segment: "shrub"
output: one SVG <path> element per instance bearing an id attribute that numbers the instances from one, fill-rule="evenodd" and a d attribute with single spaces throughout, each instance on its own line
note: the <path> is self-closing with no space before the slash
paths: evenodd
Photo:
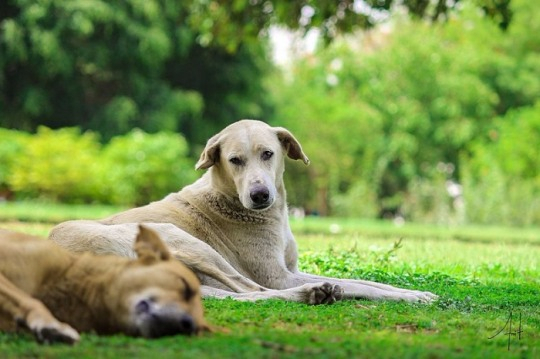
<path id="1" fill-rule="evenodd" d="M 104 201 L 119 204 L 142 204 L 159 199 L 169 193 L 178 189 L 194 180 L 196 175 L 193 169 L 194 163 L 187 158 L 188 150 L 188 145 L 184 138 L 178 134 L 163 132 L 152 134 L 148 134 L 140 130 L 136 129 L 126 135 L 113 138 L 109 144 L 105 146 L 102 159 L 103 163 L 100 174 L 103 185 L 101 195 Z"/>
<path id="2" fill-rule="evenodd" d="M 489 139 L 477 141 L 472 147 L 472 155 L 463 161 L 464 165 L 461 174 L 464 187 L 464 195 L 468 221 L 476 223 L 491 223 L 518 225 L 540 224 L 540 161 L 537 145 L 540 141 L 540 101 L 535 106 L 512 111 L 497 120 L 494 127 L 490 132 Z"/>
<path id="3" fill-rule="evenodd" d="M 378 216 L 377 195 L 373 187 L 367 182 L 360 180 L 353 184 L 349 190 L 344 194 L 336 193 L 332 198 L 332 202 L 333 214 L 344 217 L 375 218 Z"/>
<path id="4" fill-rule="evenodd" d="M 108 144 L 101 146 L 97 134 L 90 132 L 83 133 L 77 128 L 67 128 L 54 130 L 41 126 L 36 135 L 31 135 L 20 132 L 1 130 L 0 156 L 4 159 L 0 164 L 0 189 L 4 192 L 14 191 L 19 198 L 38 198 L 69 203 L 84 203 L 95 202 L 126 205 L 142 204 L 162 197 L 193 181 L 196 177 L 192 162 L 187 158 L 188 146 L 182 135 L 170 133 L 147 134 L 137 129 L 123 136 L 114 137 Z"/>
<path id="5" fill-rule="evenodd" d="M 0 198 L 8 197 L 11 193 L 10 187 L 8 183 L 8 178 L 11 172 L 26 144 L 30 135 L 24 132 L 11 130 L 0 128 Z"/>
<path id="6" fill-rule="evenodd" d="M 464 216 L 464 206 L 462 194 L 462 186 L 455 181 L 452 176 L 455 168 L 453 164 L 439 162 L 431 171 L 427 176 L 414 178 L 410 181 L 407 193 L 405 197 L 401 208 L 402 214 L 405 218 L 414 222 L 425 223 L 429 223 L 441 225 L 454 225 L 461 224 L 465 221 Z"/>
<path id="7" fill-rule="evenodd" d="M 18 196 L 50 199 L 58 201 L 73 202 L 91 201 L 96 193 L 98 184 L 95 180 L 95 174 L 97 170 L 100 147 L 97 135 L 91 132 L 81 133 L 78 128 L 66 128 L 54 131 L 45 127 L 40 127 L 36 135 L 29 138 L 24 147 L 20 146 L 18 155 L 16 159 L 17 165 L 10 168 L 11 173 L 7 175 L 7 181 L 9 186 Z"/>

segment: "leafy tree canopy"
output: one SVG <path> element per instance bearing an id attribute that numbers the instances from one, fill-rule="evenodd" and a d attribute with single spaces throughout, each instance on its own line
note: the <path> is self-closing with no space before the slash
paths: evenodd
<path id="1" fill-rule="evenodd" d="M 340 33 L 374 26 L 394 10 L 404 9 L 414 16 L 435 21 L 445 18 L 464 1 L 396 0 L 287 1 L 279 0 L 189 0 L 121 0 L 117 1 L 95 0 L 74 1 L 58 0 L 8 0 L 0 2 L 0 125 L 5 127 L 35 130 L 39 124 L 51 127 L 76 126 L 99 131 L 105 140 L 136 127 L 152 132 L 160 130 L 182 131 L 190 142 L 199 143 L 229 122 L 246 117 L 264 118 L 270 111 L 269 104 L 263 90 L 262 79 L 271 67 L 266 56 L 263 37 L 270 26 L 277 24 L 306 31 L 315 27 L 320 28 L 324 38 L 328 40 Z M 509 0 L 474 0 L 475 4 L 505 28 L 510 20 Z"/>
<path id="2" fill-rule="evenodd" d="M 388 17 L 391 11 L 404 10 L 413 17 L 433 21 L 444 20 L 465 1 L 461 0 L 450 1 L 444 0 L 328 0 L 321 1 L 305 0 L 288 1 L 278 0 L 236 0 L 232 1 L 218 0 L 191 0 L 190 15 L 191 24 L 200 31 L 202 41 L 206 43 L 214 41 L 233 49 L 242 41 L 256 39 L 260 32 L 275 24 L 284 25 L 291 29 L 298 29 L 306 31 L 312 28 L 319 28 L 324 38 L 328 41 L 341 33 L 373 27 Z M 474 4 L 504 29 L 509 25 L 512 17 L 509 0 L 474 0 Z"/>
<path id="3" fill-rule="evenodd" d="M 499 145 L 499 150 L 488 149 L 493 143 L 481 141 L 479 145 L 482 151 L 499 158 L 508 153 L 503 172 L 517 171 L 517 177 L 535 176 L 539 172 L 526 149 L 538 152 L 536 128 L 532 120 L 538 110 L 519 112 L 520 116 L 504 116 L 512 109 L 533 106 L 540 95 L 540 45 L 534 29 L 538 27 L 538 4 L 526 1 L 513 1 L 516 21 L 504 32 L 471 6 L 464 7 L 460 15 L 447 22 L 435 24 L 397 19 L 384 31 L 374 31 L 336 41 L 315 54 L 296 60 L 281 83 L 276 81 L 272 86 L 276 109 L 272 122 L 290 128 L 304 143 L 304 147 L 314 166 L 290 171 L 290 193 L 301 194 L 298 198 L 290 196 L 291 204 L 305 204 L 326 214 L 338 210 L 347 215 L 355 212 L 364 216 L 369 206 L 371 213 L 404 213 L 404 204 L 418 208 L 419 199 L 427 186 L 417 185 L 426 182 L 445 191 L 445 180 L 463 182 L 463 158 L 482 153 L 472 143 L 492 136 L 494 118 L 501 116 L 508 125 L 496 130 L 506 134 L 504 144 Z M 521 152 L 511 151 L 520 137 L 530 139 L 523 142 Z M 307 183 L 299 181 L 298 171 L 307 171 L 310 179 Z M 494 162 L 479 160 L 476 164 Z"/>
<path id="4" fill-rule="evenodd" d="M 75 125 L 98 131 L 107 139 L 136 127 L 152 132 L 160 130 L 183 131 L 190 140 L 201 141 L 224 124 L 240 117 L 261 115 L 264 102 L 259 79 L 266 64 L 261 43 L 238 47 L 233 53 L 220 46 L 212 44 L 203 46 L 196 29 L 192 28 L 189 21 L 191 4 L 178 1 L 138 0 L 109 1 L 99 0 L 72 1 L 54 0 L 33 1 L 14 0 L 0 3 L 0 125 L 7 127 L 35 130 L 38 124 L 55 128 Z"/>

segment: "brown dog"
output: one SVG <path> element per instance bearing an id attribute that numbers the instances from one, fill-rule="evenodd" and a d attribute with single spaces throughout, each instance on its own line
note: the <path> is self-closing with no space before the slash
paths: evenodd
<path id="1" fill-rule="evenodd" d="M 177 334 L 193 334 L 209 328 L 204 320 L 199 281 L 193 273 L 178 261 L 172 260 L 169 252 L 156 233 L 141 225 L 134 246 L 138 259 L 131 259 L 114 256 L 98 256 L 87 253 L 80 255 L 71 253 L 49 241 L 23 234 L 0 230 L 0 330 L 13 330 L 19 325 L 31 330 L 39 342 L 62 342 L 73 343 L 79 340 L 78 331 L 94 331 L 100 334 L 122 333 L 151 338 Z"/>

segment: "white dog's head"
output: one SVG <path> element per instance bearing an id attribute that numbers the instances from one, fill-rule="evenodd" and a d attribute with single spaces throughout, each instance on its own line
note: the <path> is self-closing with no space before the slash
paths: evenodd
<path id="1" fill-rule="evenodd" d="M 236 195 L 244 207 L 251 210 L 263 210 L 271 207 L 276 199 L 277 192 L 276 185 L 281 185 L 284 168 L 284 155 L 296 160 L 301 159 L 306 165 L 310 161 L 303 152 L 300 144 L 288 130 L 280 127 L 272 127 L 261 121 L 249 120 L 241 120 L 230 125 L 214 136 L 209 139 L 196 165 L 196 169 L 205 169 L 213 167 L 213 184 L 217 190 L 223 191 L 227 195 Z"/>

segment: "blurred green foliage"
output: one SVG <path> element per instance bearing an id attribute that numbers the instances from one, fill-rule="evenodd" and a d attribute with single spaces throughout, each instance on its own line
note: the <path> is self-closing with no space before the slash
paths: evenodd
<path id="1" fill-rule="evenodd" d="M 18 158 L 25 147 L 30 135 L 27 133 L 15 131 L 11 131 L 0 127 L 0 196 L 7 197 L 10 193 L 11 190 L 8 181 L 8 177 L 10 176 L 12 167 L 15 165 Z"/>
<path id="2" fill-rule="evenodd" d="M 427 0 L 398 2 L 394 0 L 372 0 L 357 2 L 351 0 L 331 1 L 236 0 L 232 1 L 210 0 L 115 0 L 44 0 L 38 1 L 8 0 L 0 2 L 0 126 L 34 131 L 40 124 L 53 128 L 75 126 L 100 132 L 104 141 L 137 127 L 147 131 L 181 131 L 191 143 L 200 144 L 225 125 L 240 118 L 265 118 L 271 110 L 262 83 L 263 76 L 272 66 L 267 58 L 265 36 L 272 25 L 283 25 L 306 32 L 313 28 L 319 29 L 326 40 L 356 29 L 373 27 L 381 18 L 388 17 L 391 9 L 405 8 L 412 16 L 437 21 L 450 15 L 460 2 L 439 2 L 436 6 Z M 511 19 L 511 12 L 507 1 L 475 0 L 475 5 L 504 28 Z"/>
<path id="3" fill-rule="evenodd" d="M 189 139 L 200 143 L 233 119 L 247 116 L 260 117 L 265 103 L 258 78 L 267 64 L 262 50 L 264 43 L 256 42 L 237 48 L 235 52 L 228 51 L 226 45 L 202 46 L 199 29 L 191 26 L 189 19 L 192 2 L 149 0 L 125 0 L 119 1 L 91 0 L 80 1 L 46 0 L 36 2 L 20 0 L 0 2 L 0 126 L 33 131 L 41 124 L 52 128 L 77 126 L 99 132 L 104 141 L 137 127 L 149 132 L 164 131 L 182 131 Z"/>
<path id="4" fill-rule="evenodd" d="M 310 1 L 128 0 L 114 1 L 12 0 L 0 3 L 0 126 L 37 134 L 0 130 L 0 196 L 41 197 L 70 202 L 97 202 L 133 205 L 157 199 L 193 181 L 196 175 L 191 166 L 207 138 L 231 122 L 244 118 L 257 118 L 289 128 L 301 142 L 313 165 L 288 165 L 286 181 L 290 204 L 316 213 L 369 218 L 399 216 L 417 221 L 450 224 L 466 222 L 520 224 L 539 224 L 539 159 L 540 37 L 540 3 L 522 0 L 401 1 Z M 284 25 L 304 33 L 313 28 L 320 29 L 322 45 L 314 55 L 298 56 L 286 70 L 274 67 L 268 57 L 267 35 L 272 25 Z M 391 21 L 375 26 L 387 16 Z M 372 29 L 353 34 L 354 29 Z"/>
<path id="5" fill-rule="evenodd" d="M 148 134 L 136 129 L 126 135 L 115 137 L 104 148 L 101 160 L 105 163 L 101 169 L 102 183 L 106 188 L 106 197 L 108 201 L 117 204 L 133 204 L 140 205 L 145 204 L 152 200 L 160 199 L 170 193 L 178 190 L 196 179 L 196 174 L 194 170 L 194 162 L 188 158 L 188 145 L 184 138 L 176 134 L 163 132 L 155 134 Z"/>
<path id="6" fill-rule="evenodd" d="M 489 133 L 489 137 L 475 142 L 472 146 L 472 154 L 462 160 L 466 164 L 462 177 L 469 221 L 476 223 L 491 223 L 529 225 L 540 223 L 540 100 L 534 106 L 508 112 L 505 116 L 497 119 Z"/>
<path id="7" fill-rule="evenodd" d="M 39 127 L 37 135 L 31 137 L 17 155 L 16 161 L 11 161 L 11 173 L 7 179 L 10 187 L 21 195 L 34 197 L 41 196 L 61 201 L 76 201 L 86 199 L 90 199 L 95 192 L 94 187 L 96 183 L 89 178 L 89 174 L 96 172 L 98 164 L 96 160 L 99 152 L 99 145 L 96 134 L 90 133 L 80 134 L 79 130 L 74 128 L 66 128 L 56 131 L 43 127 Z"/>
<path id="8" fill-rule="evenodd" d="M 406 11 L 413 19 L 422 19 L 432 22 L 440 21 L 448 18 L 454 10 L 458 9 L 465 0 L 445 1 L 417 0 L 412 1 L 386 0 L 365 0 L 361 1 L 349 0 L 321 0 L 317 1 L 307 0 L 235 0 L 231 1 L 221 0 L 195 0 L 186 2 L 189 14 L 188 19 L 193 29 L 197 29 L 200 35 L 199 40 L 206 44 L 218 44 L 232 51 L 243 43 L 254 41 L 272 25 L 286 26 L 290 29 L 306 32 L 314 28 L 320 31 L 324 41 L 328 42 L 342 34 L 356 30 L 373 28 L 380 23 L 381 19 L 388 17 L 392 11 Z M 473 4 L 483 15 L 488 17 L 502 29 L 508 26 L 513 16 L 509 0 L 473 0 Z"/>
<path id="9" fill-rule="evenodd" d="M 534 104 L 540 96 L 540 40 L 527 28 L 537 26 L 540 5 L 518 0 L 514 3 L 514 21 L 505 32 L 466 5 L 460 15 L 445 23 L 431 24 L 412 22 L 408 19 L 396 19 L 389 29 L 346 38 L 320 50 L 316 55 L 300 59 L 280 82 L 272 83 L 276 111 L 271 122 L 290 128 L 301 140 L 313 165 L 306 170 L 294 168 L 290 172 L 289 191 L 304 194 L 299 200 L 293 195 L 290 199 L 293 205 L 306 205 L 328 214 L 371 216 L 403 216 L 409 219 L 448 224 L 466 221 L 485 223 L 501 222 L 519 224 L 538 223 L 538 189 L 540 133 L 536 124 L 540 115 Z M 296 180 L 300 172 L 308 173 L 309 180 L 305 182 Z M 463 196 L 459 192 L 463 180 Z M 517 113 L 508 110 L 521 108 Z"/>
<path id="10" fill-rule="evenodd" d="M 193 170 L 193 161 L 188 158 L 188 144 L 181 135 L 170 133 L 147 134 L 137 128 L 126 135 L 114 137 L 107 145 L 101 145 L 98 136 L 90 131 L 82 133 L 76 128 L 64 128 L 57 131 L 41 126 L 33 137 L 17 131 L 2 130 L 1 150 L 8 160 L 2 164 L 2 183 L 5 188 L 15 192 L 18 198 L 38 198 L 69 203 L 86 203 L 97 202 L 124 205 L 144 204 L 162 197 L 193 181 L 196 176 Z M 22 137 L 25 146 L 19 145 Z M 9 151 L 15 147 L 17 151 Z"/>

